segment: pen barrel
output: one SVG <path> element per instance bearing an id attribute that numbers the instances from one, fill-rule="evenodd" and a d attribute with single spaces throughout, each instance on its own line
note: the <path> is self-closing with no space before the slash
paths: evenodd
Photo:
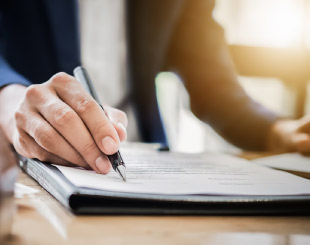
<path id="1" fill-rule="evenodd" d="M 101 105 L 99 99 L 99 98 L 96 93 L 90 78 L 87 72 L 83 67 L 79 66 L 80 67 L 75 68 L 73 72 L 75 77 L 81 84 L 84 88 L 97 102 L 101 107 L 104 112 L 104 108 Z M 119 151 L 117 151 L 117 152 L 111 155 L 107 155 L 108 158 L 111 163 L 113 169 L 120 174 L 123 179 L 126 180 L 122 174 L 117 171 L 117 167 L 121 165 L 125 167 L 125 165 Z"/>
<path id="2" fill-rule="evenodd" d="M 86 91 L 100 104 L 100 102 L 99 98 L 91 81 L 90 78 L 86 69 L 80 66 L 76 68 L 75 68 L 73 72 L 74 76 L 81 84 Z"/>

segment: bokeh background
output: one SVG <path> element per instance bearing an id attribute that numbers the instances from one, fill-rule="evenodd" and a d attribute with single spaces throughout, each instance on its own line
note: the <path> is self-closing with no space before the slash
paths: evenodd
<path id="1" fill-rule="evenodd" d="M 310 47 L 310 0 L 217 0 L 214 12 L 214 18 L 225 28 L 225 34 L 240 83 L 251 96 L 267 107 L 285 117 L 297 118 L 309 113 Z M 80 0 L 82 57 L 83 62 L 91 74 L 102 101 L 111 105 L 117 107 L 126 96 L 127 92 L 126 75 L 126 47 L 124 17 L 125 9 L 124 0 Z M 227 143 L 207 125 L 198 120 L 191 112 L 187 93 L 176 74 L 164 72 L 159 74 L 156 79 L 156 85 L 157 95 L 170 146 L 174 150 L 186 152 L 215 151 L 235 152 L 240 150 Z M 132 109 L 127 108 L 127 113 L 129 117 L 128 140 L 133 141 L 139 141 Z"/>

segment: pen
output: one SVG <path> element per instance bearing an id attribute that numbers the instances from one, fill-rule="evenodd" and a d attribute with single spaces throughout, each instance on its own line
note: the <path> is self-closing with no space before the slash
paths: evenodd
<path id="1" fill-rule="evenodd" d="M 99 99 L 88 74 L 85 68 L 84 68 L 80 66 L 75 68 L 73 72 L 75 77 L 90 94 L 98 103 L 101 107 L 104 112 L 104 109 L 101 104 L 100 105 Z M 111 155 L 107 155 L 108 158 L 111 163 L 112 167 L 119 175 L 125 182 L 126 180 L 126 169 L 125 164 L 123 160 L 119 151 L 117 151 L 117 152 Z"/>

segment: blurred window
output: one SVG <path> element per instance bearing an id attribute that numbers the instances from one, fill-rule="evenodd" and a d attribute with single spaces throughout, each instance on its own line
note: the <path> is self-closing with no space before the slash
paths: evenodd
<path id="1" fill-rule="evenodd" d="M 226 37 L 229 44 L 240 44 L 254 46 L 277 47 L 299 46 L 309 42 L 309 36 L 310 31 L 309 26 L 309 8 L 310 0 L 216 0 L 216 8 L 214 12 L 214 16 L 217 20 L 225 29 Z"/>

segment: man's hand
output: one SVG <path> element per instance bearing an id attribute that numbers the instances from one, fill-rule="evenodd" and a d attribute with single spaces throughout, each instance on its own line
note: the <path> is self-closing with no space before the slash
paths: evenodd
<path id="1" fill-rule="evenodd" d="M 271 130 L 271 131 L 268 143 L 268 150 L 279 152 L 299 152 L 303 154 L 310 154 L 310 116 L 306 116 L 298 120 L 282 120 L 276 121 Z"/>
<path id="2" fill-rule="evenodd" d="M 1 108 L 0 114 L 2 127 L 5 129 L 8 139 L 14 146 L 17 152 L 22 155 L 29 158 L 36 158 L 42 161 L 66 165 L 77 165 L 86 168 L 91 168 L 97 172 L 105 174 L 110 171 L 111 165 L 106 155 L 115 153 L 118 149 L 120 144 L 126 137 L 127 117 L 122 111 L 106 106 L 104 112 L 95 100 L 86 92 L 75 78 L 64 73 L 58 73 L 45 83 L 38 85 L 33 85 L 27 88 L 17 85 L 10 85 L 1 90 L 0 97 L 0 104 L 6 99 L 6 103 L 10 103 L 9 99 L 12 98 L 18 102 L 11 101 L 15 106 L 11 105 L 9 109 L 5 109 Z M 5 116 L 2 114 L 6 114 L 6 120 L 2 120 Z"/>

